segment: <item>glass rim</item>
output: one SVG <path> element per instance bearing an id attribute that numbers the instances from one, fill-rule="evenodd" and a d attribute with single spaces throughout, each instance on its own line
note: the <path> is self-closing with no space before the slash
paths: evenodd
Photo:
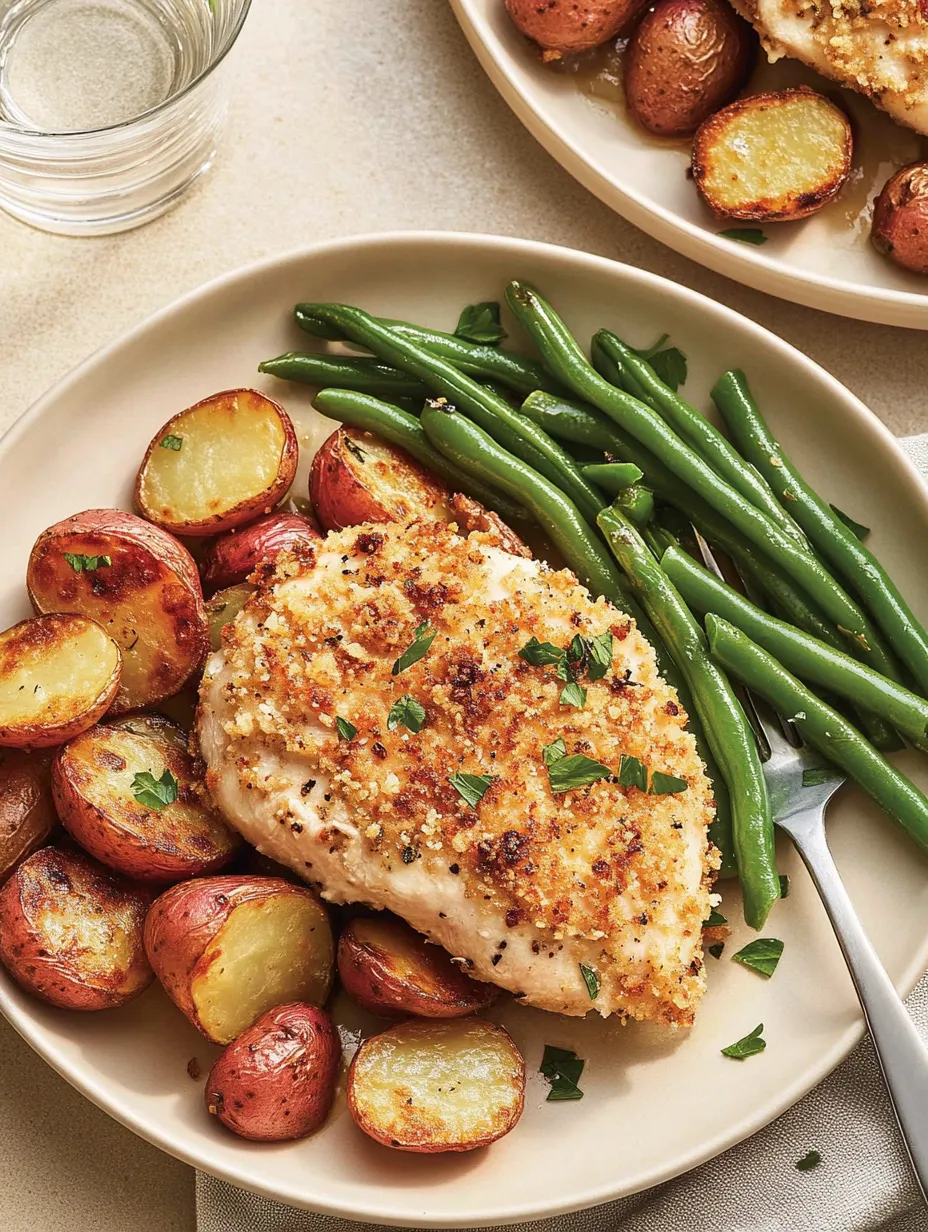
<path id="1" fill-rule="evenodd" d="M 38 140 L 52 138 L 86 138 L 126 129 L 140 122 L 151 118 L 184 98 L 206 79 L 225 58 L 237 40 L 251 7 L 252 0 L 241 0 L 240 12 L 227 38 L 216 54 L 198 74 L 180 90 L 142 112 L 125 120 L 95 128 L 75 130 L 50 130 L 27 128 L 0 119 L 0 133 L 9 133 Z M 206 1 L 212 11 L 212 0 Z"/>

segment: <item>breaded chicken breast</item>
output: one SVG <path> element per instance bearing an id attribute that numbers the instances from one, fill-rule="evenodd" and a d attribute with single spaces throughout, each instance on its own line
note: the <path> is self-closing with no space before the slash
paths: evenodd
<path id="1" fill-rule="evenodd" d="M 771 61 L 786 56 L 801 61 L 844 86 L 863 93 L 900 123 L 928 134 L 928 9 L 922 7 L 922 0 L 733 0 L 734 8 L 755 26 Z"/>
<path id="2" fill-rule="evenodd" d="M 658 675 L 652 650 L 630 619 L 602 599 L 594 603 L 573 575 L 503 551 L 481 532 L 462 538 L 453 526 L 420 522 L 347 528 L 299 556 L 279 557 L 276 569 L 224 634 L 223 647 L 207 663 L 197 727 L 210 791 L 225 816 L 261 852 L 293 868 L 334 903 L 361 902 L 396 913 L 456 957 L 479 979 L 494 982 L 534 1006 L 576 1016 L 590 1011 L 688 1025 L 704 989 L 701 937 L 717 855 L 707 839 L 713 795 L 677 697 Z M 618 770 L 623 753 L 684 782 L 674 794 L 653 795 L 607 777 L 564 792 L 553 759 L 576 756 Z M 577 648 L 596 642 L 602 667 L 563 667 L 587 691 L 583 707 L 562 703 L 557 663 L 531 662 L 519 653 L 532 638 L 565 649 L 578 634 Z"/>

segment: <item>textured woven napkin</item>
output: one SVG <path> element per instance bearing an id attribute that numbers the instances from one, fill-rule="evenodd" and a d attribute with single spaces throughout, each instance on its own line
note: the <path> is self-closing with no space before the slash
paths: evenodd
<path id="1" fill-rule="evenodd" d="M 869 1039 L 865 1040 L 831 1076 L 784 1115 L 749 1140 L 674 1181 L 611 1204 L 553 1219 L 512 1226 L 510 1232 L 661 1232 L 928 1232 L 928 1215 L 919 1202 Z M 197 1175 L 197 1232 L 380 1232 L 377 1226 L 320 1216 L 286 1207 L 202 1174 Z M 928 1041 L 928 979 L 925 975 L 907 1003 L 922 1036 Z M 900 442 L 928 479 L 928 434 Z M 813 1171 L 801 1173 L 794 1166 L 812 1147 L 820 1152 L 823 1162 Z"/>

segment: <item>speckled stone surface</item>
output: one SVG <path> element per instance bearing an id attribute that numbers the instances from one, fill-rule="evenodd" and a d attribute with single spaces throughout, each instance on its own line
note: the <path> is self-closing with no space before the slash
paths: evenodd
<path id="1" fill-rule="evenodd" d="M 5 428 L 47 387 L 88 354 L 190 288 L 248 261 L 320 240 L 361 232 L 425 228 L 480 231 L 522 236 L 580 248 L 654 271 L 696 289 L 748 315 L 800 347 L 855 391 L 897 435 L 928 429 L 924 384 L 926 342 L 923 334 L 840 319 L 763 296 L 687 262 L 624 222 L 573 182 L 522 129 L 478 68 L 444 0 L 408 0 L 391 6 L 371 0 L 256 0 L 234 61 L 235 92 L 226 140 L 214 171 L 176 211 L 140 230 L 94 241 L 40 235 L 0 215 L 0 429 Z M 54 1075 L 4 1023 L 0 1026 L 0 1205 L 3 1227 L 22 1232 L 188 1232 L 194 1225 L 192 1173 L 105 1117 Z"/>

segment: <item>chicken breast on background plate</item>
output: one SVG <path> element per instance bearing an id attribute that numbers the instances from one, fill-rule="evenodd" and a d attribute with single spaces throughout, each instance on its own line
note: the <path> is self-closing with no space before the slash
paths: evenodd
<path id="1" fill-rule="evenodd" d="M 731 0 L 736 10 L 753 24 L 771 61 L 785 56 L 799 60 L 841 84 L 865 94 L 900 123 L 928 134 L 928 5 L 922 0 Z"/>
<path id="2" fill-rule="evenodd" d="M 476 978 L 495 983 L 543 1009 L 580 1016 L 591 1010 L 687 1025 L 704 990 L 701 937 L 717 855 L 707 838 L 713 795 L 675 693 L 658 675 L 653 652 L 632 621 L 602 599 L 594 603 L 573 575 L 503 551 L 481 532 L 463 538 L 446 525 L 416 522 L 349 528 L 298 555 L 278 558 L 277 569 L 224 634 L 224 647 L 210 658 L 202 685 L 198 730 L 210 791 L 222 812 L 260 852 L 292 867 L 333 902 L 360 902 L 393 911 L 462 961 Z M 676 794 L 653 795 L 606 780 L 558 795 L 551 788 L 542 749 L 560 738 L 566 749 L 618 769 L 623 752 L 688 784 Z M 612 633 L 612 663 L 602 680 L 582 679 L 588 697 L 582 709 L 561 704 L 556 666 L 534 666 L 518 655 L 532 636 L 565 648 L 578 633 L 587 638 Z M 392 705 L 408 694 L 426 709 L 421 731 L 387 724 Z M 436 636 L 424 656 L 395 675 L 394 666 L 424 623 Z M 480 802 L 469 804 L 450 780 L 457 774 L 492 776 Z M 580 964 L 594 971 L 600 989 L 594 1001 Z"/>

